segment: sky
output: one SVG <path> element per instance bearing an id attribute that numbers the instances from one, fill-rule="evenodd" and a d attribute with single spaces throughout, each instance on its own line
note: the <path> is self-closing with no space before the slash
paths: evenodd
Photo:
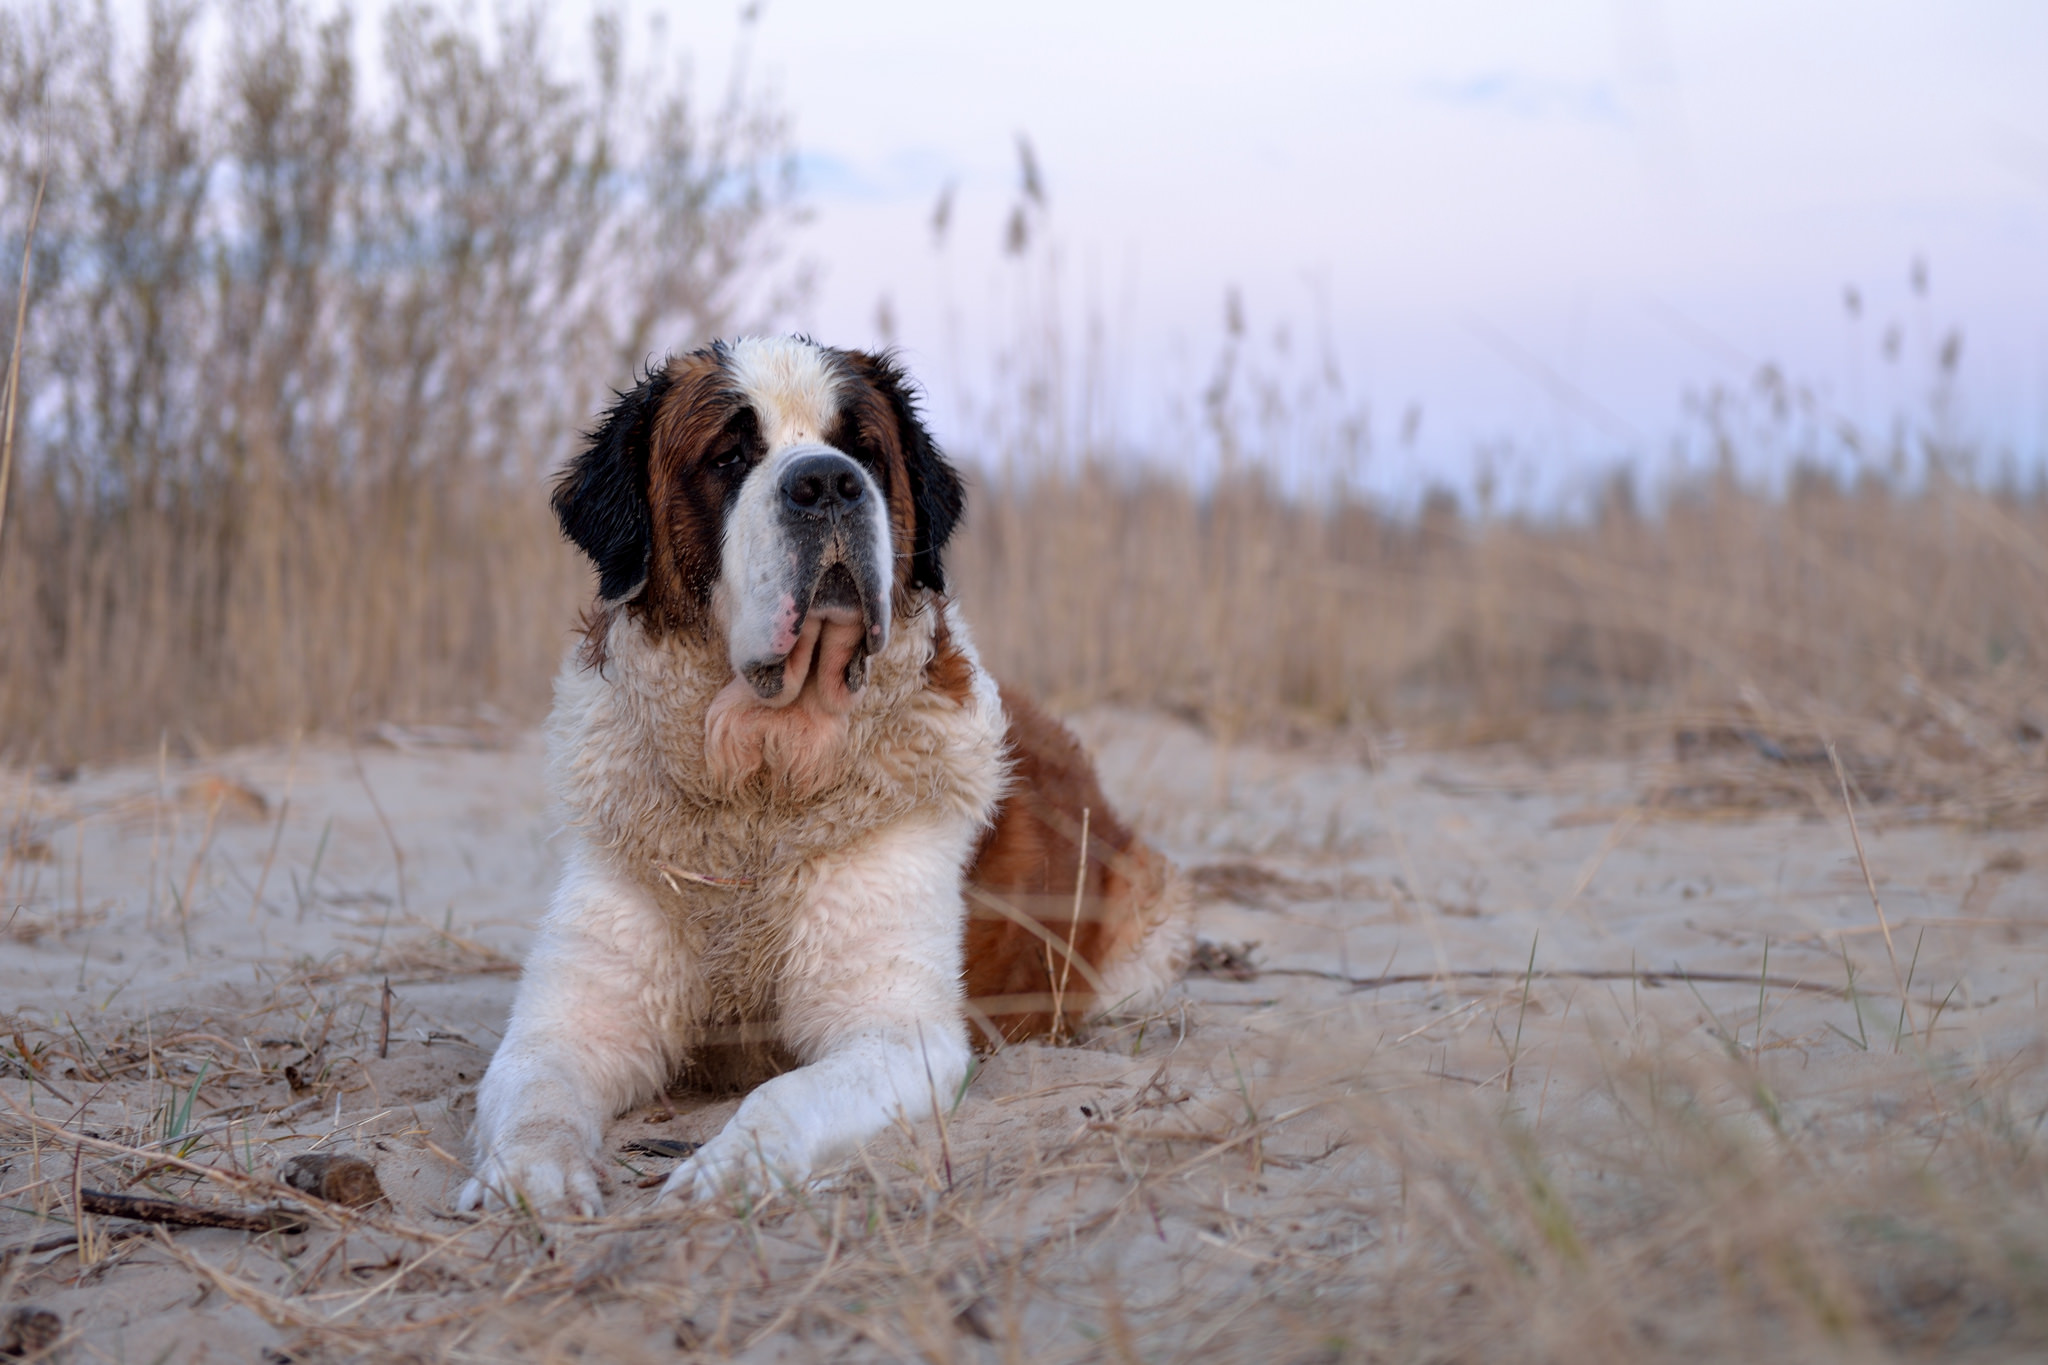
<path id="1" fill-rule="evenodd" d="M 976 417 L 1010 381 L 1019 337 L 1058 335 L 1070 365 L 1095 377 L 1098 443 L 1199 464 L 1201 393 L 1217 372 L 1234 290 L 1248 357 L 1358 419 L 1365 479 L 1393 492 L 1464 483 L 1489 460 L 1534 496 L 1570 496 L 1620 460 L 1667 461 L 1690 395 L 1748 383 L 1766 361 L 1813 391 L 1827 421 L 1879 429 L 1898 411 L 1926 416 L 1941 342 L 1960 331 L 1961 359 L 1943 421 L 1990 460 L 2048 463 L 2048 13 L 2039 0 L 1543 0 L 1239 4 L 770 0 L 754 5 L 642 1 L 628 15 L 715 88 L 741 49 L 752 81 L 788 113 L 811 217 L 790 244 L 814 269 L 814 288 L 790 321 L 837 345 L 895 344 L 926 386 L 941 439 L 973 456 L 991 439 Z M 1003 229 L 1019 194 L 1019 136 L 1034 148 L 1046 196 L 1030 251 L 1006 254 Z M 550 13 L 571 49 L 590 9 L 572 2 Z M 952 213 L 942 240 L 931 222 L 950 186 Z"/>

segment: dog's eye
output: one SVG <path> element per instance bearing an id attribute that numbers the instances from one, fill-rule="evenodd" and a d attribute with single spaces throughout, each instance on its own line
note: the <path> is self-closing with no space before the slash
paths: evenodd
<path id="1" fill-rule="evenodd" d="M 731 417 L 709 446 L 705 465 L 707 469 L 729 477 L 750 464 L 759 451 L 758 426 L 751 410 L 742 409 Z"/>

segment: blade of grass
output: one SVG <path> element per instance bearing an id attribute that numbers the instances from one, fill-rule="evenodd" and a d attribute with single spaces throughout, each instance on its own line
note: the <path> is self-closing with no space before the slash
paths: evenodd
<path id="1" fill-rule="evenodd" d="M 1520 1052 L 1524 1024 L 1532 987 L 1534 964 L 1540 931 L 1533 933 L 1529 958 L 1525 971 L 1516 1031 L 1504 1080 L 1504 1091 L 1511 1093 Z"/>
<path id="2" fill-rule="evenodd" d="M 1899 1051 L 1907 1020 L 1908 994 L 1917 969 L 1917 960 L 1924 942 L 1925 930 L 1923 926 L 1918 935 L 1901 994 L 1901 1005 L 1898 1022 L 1894 1034 L 1894 1052 Z"/>
<path id="3" fill-rule="evenodd" d="M 1763 939 L 1762 960 L 1758 982 L 1758 998 L 1754 1040 L 1752 1047 L 1753 1052 L 1760 1057 L 1762 1048 L 1766 994 L 1768 975 L 1769 940 L 1767 935 Z"/>
<path id="4" fill-rule="evenodd" d="M 1850 1040 L 1862 1051 L 1868 1051 L 1868 1039 L 1862 1015 L 1861 1001 L 1856 989 L 1854 965 L 1848 955 L 1846 938 L 1838 941 L 1844 961 L 1846 977 L 1845 995 L 1852 1008 L 1852 1015 L 1858 1025 L 1858 1037 Z M 1838 1033 L 1847 1038 L 1846 1032 L 1836 1029 Z"/>
<path id="5" fill-rule="evenodd" d="M 1838 780 L 1841 796 L 1860 869 L 1883 936 L 1894 977 L 1902 999 L 1901 1026 L 1911 1021 L 1907 1009 L 1905 981 L 1899 970 L 1894 943 L 1887 916 L 1878 893 L 1860 835 L 1846 773 L 1834 744 L 1830 740 L 1825 748 Z"/>

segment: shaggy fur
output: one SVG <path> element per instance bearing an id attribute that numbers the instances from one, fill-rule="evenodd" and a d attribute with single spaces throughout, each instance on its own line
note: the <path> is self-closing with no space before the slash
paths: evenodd
<path id="1" fill-rule="evenodd" d="M 515 1199 L 592 1214 L 601 1207 L 599 1154 L 604 1122 L 675 1083 L 754 1086 L 727 1127 L 674 1172 L 663 1193 L 698 1197 L 804 1178 L 963 1083 L 972 1014 L 990 1043 L 1067 1029 L 1095 1012 L 1150 1006 L 1180 974 L 1189 944 L 1187 897 L 1167 865 L 1114 817 L 1072 736 L 1017 697 L 998 693 L 944 589 L 943 547 L 962 511 L 959 482 L 919 422 L 906 381 L 889 361 L 791 340 L 747 340 L 673 360 L 621 398 L 556 489 L 561 524 L 598 568 L 600 600 L 558 678 L 549 734 L 551 783 L 572 831 L 563 877 L 530 954 L 505 1037 L 478 1091 L 476 1174 L 458 1198 L 463 1207 Z"/>

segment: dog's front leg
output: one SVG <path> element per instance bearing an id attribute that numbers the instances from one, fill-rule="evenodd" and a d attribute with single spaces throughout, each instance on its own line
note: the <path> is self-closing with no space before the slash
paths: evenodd
<path id="1" fill-rule="evenodd" d="M 605 1121 L 664 1086 L 670 1077 L 688 1001 L 682 996 L 689 976 L 672 933 L 647 890 L 573 853 L 526 963 L 507 1031 L 478 1089 L 475 1134 L 476 1172 L 457 1197 L 461 1209 L 525 1200 L 530 1207 L 594 1215 L 602 1209 L 598 1160 Z"/>
<path id="2" fill-rule="evenodd" d="M 701 1198 L 792 1185 L 850 1154 L 891 1125 L 899 1112 L 920 1120 L 956 1100 L 970 1058 L 961 1010 L 962 869 L 974 829 L 919 825 L 884 832 L 822 865 L 792 932 L 780 994 L 782 1039 L 806 1064 L 757 1086 L 724 1129 L 671 1175 L 662 1192 Z"/>

